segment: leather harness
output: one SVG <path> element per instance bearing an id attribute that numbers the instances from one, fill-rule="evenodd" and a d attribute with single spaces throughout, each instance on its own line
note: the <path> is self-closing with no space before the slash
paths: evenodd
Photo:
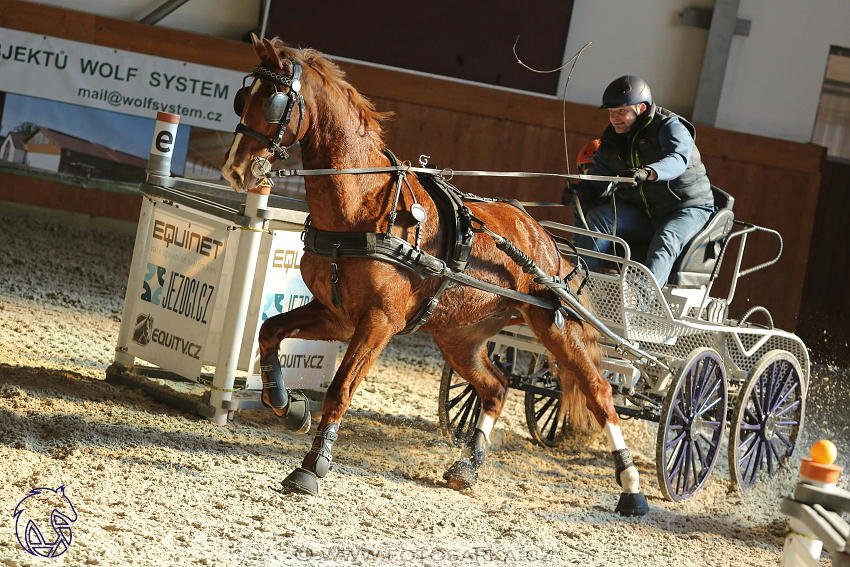
<path id="1" fill-rule="evenodd" d="M 339 287 L 339 270 L 337 260 L 341 258 L 367 258 L 387 262 L 415 273 L 422 279 L 429 276 L 442 278 L 441 284 L 432 296 L 426 299 L 399 334 L 409 334 L 419 329 L 436 310 L 441 294 L 458 283 L 551 310 L 559 308 L 558 303 L 484 282 L 463 273 L 468 265 L 474 234 L 483 230 L 473 226 L 476 222 L 483 226 L 483 222 L 476 218 L 463 203 L 463 198 L 492 202 L 512 202 L 505 199 L 485 198 L 463 194 L 438 175 L 439 171 L 435 169 L 433 174 L 417 173 L 417 177 L 436 204 L 441 223 L 448 228 L 448 243 L 446 257 L 441 259 L 419 249 L 419 236 L 416 247 L 391 233 L 393 214 L 386 233 L 322 231 L 313 227 L 308 216 L 303 237 L 305 253 L 332 258 L 331 271 L 332 300 L 335 307 L 347 315 L 342 305 Z M 405 171 L 399 171 L 395 202 L 396 203 Z M 394 165 L 399 165 L 398 159 L 388 150 L 384 151 Z"/>

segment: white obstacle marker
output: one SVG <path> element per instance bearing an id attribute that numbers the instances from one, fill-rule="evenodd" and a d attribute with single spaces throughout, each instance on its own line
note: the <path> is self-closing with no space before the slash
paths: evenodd
<path id="1" fill-rule="evenodd" d="M 142 387 L 161 399 L 161 388 L 151 387 L 149 377 L 204 383 L 209 387 L 207 396 L 194 406 L 196 411 L 223 426 L 232 410 L 258 408 L 261 388 L 257 334 L 262 321 L 311 301 L 312 295 L 301 278 L 299 266 L 303 248 L 300 236 L 306 216 L 306 202 L 271 196 L 268 186 L 261 186 L 243 196 L 216 185 L 172 177 L 169 169 L 180 116 L 159 112 L 145 181 L 141 186 L 143 198 L 114 363 L 107 371 L 108 380 Z M 332 379 L 339 344 L 289 339 L 279 349 L 286 387 L 307 391 L 312 400 L 320 400 Z M 204 364 L 216 367 L 212 377 L 204 373 Z M 186 399 L 165 395 L 163 401 Z M 135 365 L 138 358 L 148 364 Z"/>

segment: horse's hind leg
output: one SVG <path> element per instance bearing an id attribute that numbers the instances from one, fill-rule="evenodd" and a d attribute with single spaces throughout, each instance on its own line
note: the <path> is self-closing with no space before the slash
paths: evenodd
<path id="1" fill-rule="evenodd" d="M 258 339 L 260 350 L 261 372 L 263 387 L 261 398 L 263 404 L 272 409 L 281 419 L 286 428 L 304 434 L 310 429 L 311 419 L 309 399 L 304 394 L 288 392 L 283 381 L 278 350 L 283 339 L 295 337 L 310 340 L 347 340 L 350 334 L 338 325 L 325 307 L 320 303 L 314 300 L 303 306 L 267 319 L 261 327 Z"/>
<path id="2" fill-rule="evenodd" d="M 605 432 L 616 468 L 615 477 L 623 489 L 616 511 L 625 516 L 646 515 L 649 510 L 647 502 L 639 487 L 639 474 L 633 462 L 620 430 L 618 417 L 613 404 L 611 385 L 599 374 L 599 350 L 596 340 L 598 334 L 595 329 L 573 320 L 567 322 L 564 328 L 560 330 L 553 324 L 550 312 L 530 307 L 526 320 L 538 338 L 555 356 L 561 368 L 574 378 L 585 397 L 588 409 Z"/>
<path id="3" fill-rule="evenodd" d="M 484 461 L 486 443 L 494 424 L 502 409 L 508 388 L 508 381 L 495 366 L 487 355 L 487 340 L 494 333 L 488 332 L 485 337 L 476 336 L 467 329 L 462 332 L 452 331 L 433 332 L 435 342 L 449 365 L 475 388 L 482 402 L 482 412 L 473 434 L 468 439 L 460 458 L 443 475 L 449 487 L 458 490 L 469 488 L 477 482 L 477 472 Z"/>

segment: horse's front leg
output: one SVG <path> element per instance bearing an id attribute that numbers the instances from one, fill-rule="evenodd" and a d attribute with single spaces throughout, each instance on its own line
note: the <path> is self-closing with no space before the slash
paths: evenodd
<path id="1" fill-rule="evenodd" d="M 310 340 L 332 340 L 345 341 L 351 336 L 351 329 L 344 326 L 334 314 L 322 304 L 314 300 L 305 305 L 285 313 L 269 318 L 262 324 L 258 339 L 260 349 L 261 371 L 263 386 L 261 398 L 264 405 L 271 408 L 282 420 L 284 426 L 291 430 L 304 434 L 310 429 L 311 423 L 310 405 L 309 400 L 304 394 L 287 392 L 283 381 L 279 355 L 279 346 L 284 339 L 295 337 Z"/>
<path id="2" fill-rule="evenodd" d="M 328 473 L 332 459 L 332 447 L 337 438 L 341 418 L 349 406 L 357 388 L 377 358 L 394 334 L 400 329 L 391 326 L 385 315 L 378 313 L 371 317 L 361 320 L 330 386 L 326 392 L 322 408 L 322 418 L 311 448 L 302 463 L 301 467 L 295 469 L 282 483 L 285 491 L 295 492 L 314 495 L 318 495 L 318 478 L 322 478 Z"/>

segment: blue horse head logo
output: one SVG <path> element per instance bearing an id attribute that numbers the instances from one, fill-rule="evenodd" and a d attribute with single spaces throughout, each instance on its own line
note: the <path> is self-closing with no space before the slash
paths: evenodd
<path id="1" fill-rule="evenodd" d="M 68 550 L 72 540 L 71 523 L 77 520 L 77 514 L 71 502 L 65 494 L 65 487 L 61 486 L 56 489 L 44 488 L 36 488 L 30 491 L 28 495 L 18 503 L 13 513 L 17 539 L 24 550 L 33 555 L 41 557 L 58 557 Z M 49 524 L 50 530 L 42 530 Z"/>

